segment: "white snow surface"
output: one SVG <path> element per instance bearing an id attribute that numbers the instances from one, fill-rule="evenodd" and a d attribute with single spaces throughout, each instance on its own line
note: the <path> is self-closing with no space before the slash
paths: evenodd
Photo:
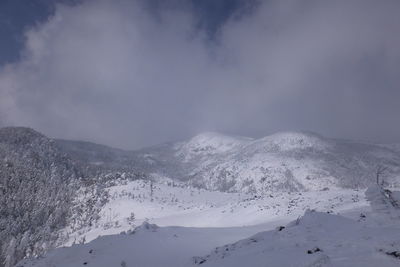
<path id="1" fill-rule="evenodd" d="M 173 151 L 175 159 L 189 169 L 186 183 L 164 177 L 162 171 L 152 174 L 153 182 L 146 180 L 129 181 L 122 179 L 106 189 L 110 197 L 100 213 L 100 219 L 92 225 L 77 231 L 68 227 L 62 231 L 62 236 L 69 236 L 62 246 L 37 259 L 25 259 L 16 266 L 31 267 L 68 267 L 73 266 L 120 267 L 195 266 L 217 266 L 221 267 L 250 266 L 380 266 L 400 266 L 400 192 L 389 192 L 377 186 L 361 190 L 372 178 L 364 175 L 373 173 L 377 159 L 398 163 L 398 155 L 386 147 L 355 143 L 340 143 L 309 133 L 284 132 L 258 139 L 227 136 L 215 133 L 204 133 L 184 142 L 175 144 Z M 391 182 L 391 187 L 399 184 L 396 174 L 400 169 L 395 163 L 384 182 Z M 195 187 L 193 181 L 198 182 L 202 189 Z M 146 154 L 150 159 L 155 155 Z"/>
<path id="2" fill-rule="evenodd" d="M 277 225 L 284 224 L 300 216 L 308 209 L 312 209 L 337 213 L 350 211 L 356 209 L 363 210 L 368 209 L 369 205 L 364 196 L 364 190 L 340 189 L 321 191 L 299 192 L 278 192 L 265 195 L 220 192 L 194 188 L 173 181 L 162 177 L 158 182 L 153 182 L 153 198 L 151 194 L 151 185 L 149 181 L 139 180 L 128 182 L 122 182 L 109 188 L 110 201 L 102 208 L 100 220 L 91 227 L 75 232 L 65 229 L 70 238 L 64 245 L 71 245 L 85 239 L 86 243 L 102 235 L 116 234 L 133 228 L 132 224 L 127 221 L 132 212 L 135 214 L 135 224 L 138 225 L 145 221 L 162 226 L 207 227 L 236 227 L 260 225 L 263 230 L 275 228 Z"/>
<path id="3" fill-rule="evenodd" d="M 340 189 L 308 192 L 284 193 L 275 193 L 263 196 L 246 194 L 214 192 L 192 188 L 165 178 L 159 177 L 152 183 L 142 180 L 122 181 L 108 188 L 111 199 L 103 208 L 100 220 L 94 225 L 79 232 L 71 232 L 69 241 L 62 247 L 49 252 L 41 258 L 22 260 L 17 267 L 54 267 L 91 266 L 102 267 L 119 266 L 162 267 L 197 266 L 216 266 L 220 267 L 251 266 L 380 266 L 400 266 L 400 221 L 375 210 L 375 204 L 381 195 L 373 188 L 367 192 L 368 201 L 365 196 L 365 190 Z M 133 225 L 127 220 L 133 211 L 136 218 Z M 398 193 L 392 193 L 397 197 Z"/>
<path id="4" fill-rule="evenodd" d="M 374 267 L 399 266 L 400 259 L 396 257 L 400 249 L 400 227 L 371 226 L 363 221 L 354 221 L 341 216 L 324 213 L 307 211 L 303 217 L 292 222 L 285 227 L 259 233 L 248 238 L 242 238 L 252 233 L 252 229 L 248 227 L 234 228 L 205 228 L 161 227 L 145 223 L 131 232 L 101 237 L 87 244 L 53 250 L 40 259 L 22 261 L 17 266 L 31 267 L 36 266 L 49 267 L 98 266 L 96 267 L 125 266 L 157 267 L 162 266 L 214 266 L 218 267 L 267 266 L 294 266 L 298 267 L 313 266 L 357 266 Z M 238 239 L 242 239 L 232 244 L 224 245 Z"/>
<path id="5" fill-rule="evenodd" d="M 267 266 L 275 267 L 284 266 L 343 266 L 363 266 L 367 267 L 400 266 L 400 252 L 398 258 L 391 255 L 400 251 L 400 228 L 371 227 L 359 222 L 347 219 L 341 216 L 309 211 L 300 219 L 288 225 L 280 231 L 271 231 L 260 233 L 250 238 L 228 245 L 216 248 L 212 253 L 204 257 L 197 258 L 196 262 L 201 263 L 201 266 L 228 266 L 232 267 L 247 266 L 252 266 L 256 267 Z"/>

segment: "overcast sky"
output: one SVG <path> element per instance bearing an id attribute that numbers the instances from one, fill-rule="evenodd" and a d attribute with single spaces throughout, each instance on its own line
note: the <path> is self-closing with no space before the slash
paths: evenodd
<path id="1" fill-rule="evenodd" d="M 366 140 L 377 142 L 400 142 L 400 0 L 323 1 L 251 1 L 237 0 L 211 1 L 155 0 L 149 1 L 115 0 L 84 0 L 77 4 L 64 0 L 53 6 L 54 0 L 35 0 L 39 6 L 27 8 L 28 1 L 19 0 L 17 6 L 8 6 L 0 12 L 0 34 L 5 37 L 0 54 L 0 125 L 19 125 L 32 127 L 51 137 L 87 140 L 130 149 L 186 138 L 203 131 L 216 131 L 231 134 L 258 137 L 284 130 L 308 130 L 332 137 Z M 16 11 L 20 16 L 10 16 Z"/>

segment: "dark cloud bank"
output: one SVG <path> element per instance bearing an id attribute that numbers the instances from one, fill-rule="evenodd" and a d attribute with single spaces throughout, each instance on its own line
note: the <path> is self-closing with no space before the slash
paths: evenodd
<path id="1" fill-rule="evenodd" d="M 89 140 L 125 148 L 135 148 L 187 137 L 204 130 L 210 130 L 242 135 L 259 136 L 282 130 L 311 130 L 330 136 L 371 140 L 378 142 L 400 142 L 400 1 L 262 1 L 253 6 L 243 5 L 215 29 L 198 26 L 203 23 L 192 7 L 177 1 L 175 5 L 162 5 L 155 8 L 138 1 L 89 0 L 77 5 L 58 5 L 53 17 L 26 32 L 25 47 L 18 62 L 2 66 L 0 74 L 0 125 L 19 125 L 30 126 L 54 137 Z"/>

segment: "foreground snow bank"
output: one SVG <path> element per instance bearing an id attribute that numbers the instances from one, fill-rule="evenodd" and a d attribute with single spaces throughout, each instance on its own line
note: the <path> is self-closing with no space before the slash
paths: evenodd
<path id="1" fill-rule="evenodd" d="M 81 244 L 70 247 L 59 248 L 51 251 L 41 258 L 37 259 L 28 259 L 21 262 L 16 266 L 23 267 L 71 267 L 84 266 L 107 267 L 113 266 L 118 267 L 131 267 L 135 266 L 146 267 L 169 267 L 190 266 L 193 264 L 192 257 L 196 255 L 206 254 L 215 247 L 236 241 L 251 236 L 262 229 L 254 227 L 218 228 L 196 228 L 174 227 L 159 227 L 155 225 L 144 222 L 143 224 L 130 231 L 115 235 L 103 236 L 83 245 Z"/>
<path id="2" fill-rule="evenodd" d="M 253 234 L 255 229 L 250 227 L 230 228 L 205 228 L 159 227 L 146 223 L 127 234 L 101 237 L 85 245 L 75 245 L 69 248 L 61 248 L 51 251 L 44 257 L 39 259 L 22 261 L 18 266 L 30 267 L 37 266 L 47 267 L 54 266 L 60 267 L 93 266 L 99 267 L 120 266 L 140 266 L 144 267 L 171 266 L 216 266 L 220 267 L 229 266 L 345 266 L 400 266 L 400 228 L 392 227 L 372 227 L 362 221 L 355 221 L 336 215 L 307 211 L 304 216 L 286 226 L 270 231 L 260 233 L 248 238 Z M 221 245 L 243 239 L 230 245 Z M 207 255 L 199 257 L 195 255 Z"/>
<path id="3" fill-rule="evenodd" d="M 316 212 L 307 212 L 302 218 L 290 224 L 286 228 L 281 227 L 274 231 L 260 233 L 248 239 L 242 240 L 233 244 L 219 247 L 207 256 L 194 258 L 195 264 L 203 266 L 228 266 L 232 267 L 239 266 L 353 266 L 400 266 L 400 228 L 368 227 L 362 223 L 339 216 Z"/>

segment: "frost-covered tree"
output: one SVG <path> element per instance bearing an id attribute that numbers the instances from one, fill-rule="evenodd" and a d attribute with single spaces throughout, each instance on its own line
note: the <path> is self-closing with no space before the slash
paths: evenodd
<path id="1" fill-rule="evenodd" d="M 61 244 L 68 238 L 68 234 L 78 230 L 84 232 L 89 229 L 99 218 L 100 211 L 109 198 L 105 188 L 113 185 L 125 183 L 129 180 L 148 179 L 144 173 L 136 171 L 130 159 L 130 155 L 120 151 L 122 157 L 116 157 L 105 148 L 100 146 L 77 142 L 66 142 L 52 140 L 29 128 L 9 127 L 0 129 L 0 267 L 14 266 L 16 262 L 27 256 L 38 256 L 54 246 Z M 90 162 L 94 159 L 106 160 L 111 158 L 111 163 L 100 166 Z M 69 232 L 59 230 L 66 228 Z"/>
<path id="2" fill-rule="evenodd" d="M 376 171 L 376 184 L 379 186 L 383 186 L 384 184 L 384 182 L 383 177 L 388 168 L 387 167 L 382 165 L 378 165 Z"/>
<path id="3" fill-rule="evenodd" d="M 136 219 L 134 212 L 131 212 L 129 218 L 128 216 L 127 220 L 129 224 L 130 225 L 134 225 L 134 223 Z"/>
<path id="4" fill-rule="evenodd" d="M 0 133 L 0 244 L 2 248 L 0 259 L 0 266 L 12 266 L 20 259 L 26 255 L 38 255 L 45 247 L 54 243 L 58 237 L 55 231 L 66 226 L 74 191 L 74 183 L 79 177 L 79 173 L 70 160 L 58 152 L 51 140 L 32 130 L 24 128 L 2 128 Z"/>
<path id="5" fill-rule="evenodd" d="M 154 199 L 153 200 L 154 190 L 154 185 L 152 180 L 150 180 L 150 199 L 152 203 Z"/>
<path id="6" fill-rule="evenodd" d="M 0 261 L 0 266 L 13 266 L 19 260 L 26 256 L 37 256 L 55 245 L 63 237 L 57 232 L 70 223 L 72 219 L 81 220 L 87 223 L 95 219 L 94 215 L 97 211 L 97 207 L 102 200 L 101 190 L 85 173 L 85 168 L 76 164 L 55 146 L 54 141 L 28 128 L 1 128 L 0 133 Z M 89 188 L 90 192 L 83 203 L 77 202 L 76 197 L 79 188 Z M 74 211 L 81 208 L 84 213 L 76 215 Z"/>

